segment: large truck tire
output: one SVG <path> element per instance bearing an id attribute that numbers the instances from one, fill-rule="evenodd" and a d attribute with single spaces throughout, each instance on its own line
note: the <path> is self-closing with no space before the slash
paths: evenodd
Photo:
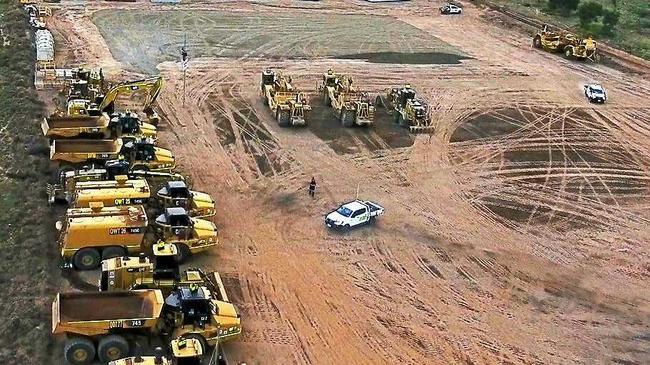
<path id="1" fill-rule="evenodd" d="M 569 46 L 564 48 L 564 54 L 565 58 L 569 59 L 572 58 L 573 54 L 573 49 Z"/>
<path id="2" fill-rule="evenodd" d="M 88 365 L 94 362 L 96 351 L 93 343 L 90 339 L 82 337 L 71 337 L 66 342 L 64 346 L 64 356 L 67 362 L 73 365 Z"/>
<path id="3" fill-rule="evenodd" d="M 111 246 L 103 249 L 102 252 L 101 256 L 102 260 L 105 260 L 113 258 L 126 256 L 126 251 L 123 247 L 115 246 Z"/>
<path id="4" fill-rule="evenodd" d="M 323 100 L 325 106 L 329 106 L 331 103 L 331 101 L 326 87 L 323 92 L 324 97 Z"/>
<path id="5" fill-rule="evenodd" d="M 91 270 L 97 268 L 101 263 L 101 256 L 98 250 L 94 248 L 83 248 L 78 250 L 73 257 L 73 263 L 76 269 L 81 270 Z"/>
<path id="6" fill-rule="evenodd" d="M 536 48 L 541 48 L 542 46 L 541 37 L 540 35 L 536 35 L 533 40 L 533 46 Z"/>
<path id="7" fill-rule="evenodd" d="M 122 336 L 116 335 L 109 335 L 100 339 L 97 349 L 97 354 L 100 362 L 105 363 L 123 358 L 129 356 L 129 345 L 127 341 Z"/>
<path id="8" fill-rule="evenodd" d="M 279 126 L 282 127 L 288 127 L 290 124 L 290 120 L 291 116 L 289 111 L 282 110 L 278 110 L 276 114 L 277 121 Z"/>
<path id="9" fill-rule="evenodd" d="M 191 256 L 192 255 L 191 251 L 187 245 L 180 243 L 176 243 L 177 253 L 176 259 L 178 263 L 183 263 L 187 261 Z"/>
<path id="10" fill-rule="evenodd" d="M 354 110 L 349 110 L 344 107 L 343 107 L 341 111 L 340 119 L 341 119 L 342 126 L 348 128 L 353 126 L 356 118 L 356 111 Z"/>

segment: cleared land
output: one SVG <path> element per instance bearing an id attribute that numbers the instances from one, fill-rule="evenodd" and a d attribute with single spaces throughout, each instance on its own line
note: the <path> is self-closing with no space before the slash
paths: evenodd
<path id="1" fill-rule="evenodd" d="M 255 364 L 282 363 L 345 364 L 488 364 L 647 363 L 650 319 L 649 252 L 650 109 L 646 108 L 650 84 L 643 76 L 590 63 L 571 62 L 530 48 L 530 36 L 486 21 L 481 10 L 468 5 L 462 17 L 442 17 L 435 12 L 440 2 L 415 1 L 397 7 L 338 1 L 308 12 L 284 2 L 269 6 L 244 2 L 189 5 L 166 12 L 147 3 L 124 4 L 95 3 L 80 15 L 57 14 L 54 24 L 66 38 L 65 47 L 75 49 L 84 43 L 95 50 L 86 58 L 79 52 L 74 61 L 113 66 L 115 75 L 126 70 L 160 70 L 166 81 L 158 108 L 165 121 L 159 142 L 174 151 L 183 170 L 190 175 L 197 189 L 213 194 L 221 211 L 215 218 L 223 244 L 217 251 L 197 257 L 193 263 L 221 271 L 231 297 L 242 311 L 244 336 L 226 347 L 231 360 Z M 413 136 L 391 124 L 385 110 L 380 110 L 377 125 L 370 129 L 342 129 L 314 90 L 321 73 L 330 68 L 355 76 L 355 84 L 374 94 L 409 81 L 431 102 L 437 131 L 431 136 Z M 310 97 L 313 109 L 306 129 L 279 129 L 260 98 L 258 73 L 267 66 L 283 68 Z M 358 191 L 362 197 L 379 201 L 388 211 L 377 224 L 342 234 L 323 228 L 323 214 Z M 340 56 L 386 51 L 405 53 L 444 52 L 470 57 L 461 61 L 419 65 L 335 59 Z M 186 25 L 192 53 L 185 97 L 179 65 L 175 60 Z M 605 106 L 590 105 L 581 92 L 583 82 L 601 81 L 611 97 Z M 311 200 L 304 189 L 313 175 L 319 183 L 316 198 Z M 301 26 L 306 18 L 320 20 L 319 27 Z"/>

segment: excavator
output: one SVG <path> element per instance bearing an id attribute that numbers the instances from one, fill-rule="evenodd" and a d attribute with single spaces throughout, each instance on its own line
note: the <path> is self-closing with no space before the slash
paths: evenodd
<path id="1" fill-rule="evenodd" d="M 360 92 L 352 85 L 353 81 L 351 77 L 347 76 L 338 76 L 330 69 L 323 75 L 322 82 L 316 89 L 323 94 L 325 105 L 331 105 L 344 127 L 351 127 L 355 125 L 362 126 L 368 126 L 373 123 L 374 113 L 374 107 L 371 102 L 368 93 Z"/>
<path id="2" fill-rule="evenodd" d="M 99 118 L 105 116 L 113 114 L 115 110 L 114 103 L 119 94 L 129 94 L 142 91 L 147 92 L 143 111 L 147 116 L 149 122 L 155 126 L 159 123 L 160 119 L 152 107 L 159 94 L 163 84 L 162 77 L 156 77 L 133 81 L 119 84 L 113 87 L 104 95 L 88 81 L 82 79 L 73 84 L 68 99 L 66 112 L 59 112 L 54 114 L 51 118 L 56 118 L 60 121 L 64 118 L 95 117 Z"/>

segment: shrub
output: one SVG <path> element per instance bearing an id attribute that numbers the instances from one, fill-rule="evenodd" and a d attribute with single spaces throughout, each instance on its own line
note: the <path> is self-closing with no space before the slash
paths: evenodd
<path id="1" fill-rule="evenodd" d="M 588 1 L 590 2 L 583 3 L 578 7 L 577 12 L 580 21 L 580 25 L 584 28 L 586 28 L 600 16 L 603 14 L 603 8 L 601 4 L 593 1 Z"/>

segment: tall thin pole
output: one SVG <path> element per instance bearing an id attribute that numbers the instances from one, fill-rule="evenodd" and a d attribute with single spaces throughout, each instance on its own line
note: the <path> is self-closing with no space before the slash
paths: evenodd
<path id="1" fill-rule="evenodd" d="M 183 46 L 181 52 L 182 59 L 183 77 L 183 106 L 185 106 L 186 92 L 186 72 L 188 64 L 188 59 L 186 39 L 186 34 L 184 34 L 184 41 Z"/>

